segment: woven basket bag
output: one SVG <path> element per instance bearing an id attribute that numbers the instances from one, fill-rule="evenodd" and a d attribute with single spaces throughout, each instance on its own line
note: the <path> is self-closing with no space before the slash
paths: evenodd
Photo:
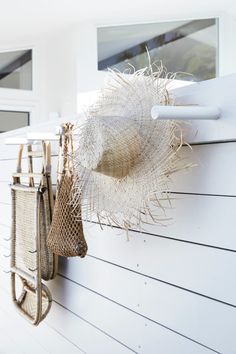
<path id="1" fill-rule="evenodd" d="M 32 157 L 34 153 L 28 144 L 28 153 L 29 169 L 28 173 L 21 173 L 21 165 L 23 145 L 20 146 L 18 158 L 17 172 L 13 176 L 13 185 L 11 186 L 12 202 L 12 225 L 11 248 L 11 277 L 12 299 L 17 308 L 32 324 L 37 325 L 44 319 L 51 307 L 51 295 L 46 286 L 42 283 L 42 279 L 47 280 L 54 278 L 57 271 L 57 256 L 50 252 L 47 247 L 47 238 L 52 218 L 53 208 L 53 200 L 52 187 L 50 175 L 50 144 L 43 142 L 43 164 L 42 173 L 33 173 L 33 168 Z M 19 277 L 21 281 L 22 289 L 20 294 L 16 290 L 16 283 Z M 29 178 L 29 182 L 27 185 L 21 183 L 21 177 Z M 34 178 L 39 178 L 39 185 L 35 186 Z"/>
<path id="2" fill-rule="evenodd" d="M 71 193 L 73 186 L 74 179 L 73 178 L 73 165 L 71 159 L 71 155 L 73 155 L 73 137 L 72 139 L 73 126 L 71 123 L 67 123 L 62 126 L 64 134 L 64 155 L 62 172 L 60 172 L 60 168 L 62 156 L 62 137 L 61 135 L 59 150 L 58 177 L 57 191 L 52 223 L 47 242 L 48 242 L 48 248 L 55 254 L 67 257 L 71 257 L 78 256 L 82 258 L 87 254 L 87 244 L 84 236 L 81 215 L 81 209 L 79 205 L 75 211 L 71 203 Z"/>

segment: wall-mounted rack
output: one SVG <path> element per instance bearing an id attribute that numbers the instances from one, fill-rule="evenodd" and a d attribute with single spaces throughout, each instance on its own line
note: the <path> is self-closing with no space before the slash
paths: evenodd
<path id="1" fill-rule="evenodd" d="M 220 118 L 221 114 L 219 107 L 207 106 L 195 106 L 191 105 L 185 106 L 160 106 L 154 105 L 151 110 L 151 115 L 153 119 L 166 120 L 216 120 Z M 58 125 L 55 129 L 55 133 L 47 132 L 32 132 L 26 133 L 26 137 L 14 137 L 5 139 L 5 144 L 9 145 L 30 144 L 35 144 L 41 141 L 58 141 L 62 132 L 62 128 Z"/>

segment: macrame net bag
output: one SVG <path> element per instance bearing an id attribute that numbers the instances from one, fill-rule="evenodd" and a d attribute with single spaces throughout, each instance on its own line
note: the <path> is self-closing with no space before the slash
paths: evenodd
<path id="1" fill-rule="evenodd" d="M 64 134 L 64 145 L 63 168 L 62 172 L 59 178 L 55 205 L 54 210 L 52 223 L 48 238 L 48 248 L 55 254 L 68 257 L 78 256 L 82 258 L 87 254 L 87 244 L 84 237 L 83 228 L 81 217 L 81 207 L 79 203 L 77 204 L 75 210 L 70 202 L 71 200 L 71 195 L 74 179 L 74 175 L 71 160 L 71 155 L 73 155 L 73 148 L 72 133 L 73 125 L 69 123 L 63 124 Z"/>
<path id="2" fill-rule="evenodd" d="M 76 150 L 73 158 L 75 177 L 72 198 L 72 202 L 75 208 L 81 204 L 84 218 L 93 220 L 95 214 L 99 222 L 118 226 L 127 230 L 134 227 L 143 230 L 145 224 L 152 223 L 166 224 L 170 219 L 167 214 L 171 197 L 168 191 L 172 175 L 187 166 L 181 159 L 179 152 L 183 143 L 182 128 L 175 120 L 153 120 L 151 116 L 152 105 L 174 105 L 174 98 L 170 96 L 169 88 L 176 74 L 166 72 L 165 68 L 154 64 L 141 70 L 126 74 L 115 71 L 110 71 L 104 87 L 99 93 L 96 102 L 89 106 L 86 113 L 87 119 L 83 125 L 77 127 L 78 133 L 75 137 L 76 141 Z"/>

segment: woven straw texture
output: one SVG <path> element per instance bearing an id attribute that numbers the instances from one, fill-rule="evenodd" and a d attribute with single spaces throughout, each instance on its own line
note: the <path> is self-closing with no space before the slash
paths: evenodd
<path id="1" fill-rule="evenodd" d="M 37 248 L 37 198 L 38 191 L 37 188 L 31 188 L 20 186 L 15 185 L 11 187 L 12 199 L 12 240 L 14 243 L 13 247 L 14 249 L 14 265 L 19 269 L 28 273 L 32 270 L 37 268 L 37 255 L 35 251 Z"/>
<path id="2" fill-rule="evenodd" d="M 68 257 L 78 256 L 82 258 L 87 254 L 87 244 L 84 237 L 83 228 L 81 217 L 81 209 L 79 203 L 75 211 L 70 202 L 71 198 L 70 194 L 72 190 L 74 180 L 69 157 L 69 150 L 72 145 L 71 137 L 72 125 L 68 124 L 65 124 L 64 129 L 65 133 L 64 142 L 64 158 L 63 169 L 58 187 L 51 228 L 48 237 L 48 248 L 55 254 Z"/>
<path id="3" fill-rule="evenodd" d="M 39 294 L 37 291 L 36 292 L 34 285 L 22 278 L 23 287 L 23 291 L 20 298 L 19 297 L 17 306 L 20 306 L 21 313 L 27 318 L 35 325 L 37 325 L 45 318 L 51 307 L 52 300 L 51 295 L 47 288 L 44 285 Z M 39 300 L 41 305 L 39 307 Z M 38 315 L 38 311 L 41 313 Z M 38 298 L 40 296 L 40 301 Z"/>
<path id="4" fill-rule="evenodd" d="M 166 72 L 165 68 L 151 66 L 140 71 L 127 74 L 110 71 L 104 87 L 98 95 L 96 102 L 87 108 L 87 119 L 84 125 L 80 126 L 78 121 L 74 159 L 75 182 L 73 190 L 72 201 L 75 207 L 82 204 L 83 218 L 90 219 L 97 215 L 98 221 L 117 225 L 126 230 L 133 227 L 137 227 L 141 230 L 145 229 L 145 223 L 167 223 L 169 219 L 165 206 L 171 198 L 168 192 L 172 174 L 187 167 L 178 154 L 183 142 L 181 126 L 174 121 L 152 120 L 151 115 L 151 108 L 155 105 L 174 105 L 174 99 L 170 97 L 169 88 L 175 76 Z"/>
<path id="5" fill-rule="evenodd" d="M 12 239 L 15 240 L 14 262 L 16 267 L 28 273 L 40 266 L 41 267 L 41 275 L 44 280 L 52 279 L 54 275 L 54 261 L 53 254 L 48 249 L 46 241 L 51 222 L 50 218 L 48 197 L 47 193 L 43 193 L 39 192 L 37 187 L 30 187 L 19 185 L 12 185 L 12 196 L 13 220 L 12 233 L 13 231 Z M 39 232 L 40 244 L 41 251 L 40 265 L 39 265 L 37 261 L 37 232 Z"/>
<path id="6" fill-rule="evenodd" d="M 76 158 L 80 160 L 81 164 L 88 169 L 93 171 L 100 172 L 108 176 L 119 178 L 125 177 L 130 171 L 134 165 L 141 151 L 141 138 L 138 129 L 132 120 L 128 119 L 120 119 L 120 117 L 99 117 L 91 117 L 83 129 L 83 134 L 81 134 L 80 147 L 77 152 Z M 96 140 L 96 146 L 94 143 Z"/>

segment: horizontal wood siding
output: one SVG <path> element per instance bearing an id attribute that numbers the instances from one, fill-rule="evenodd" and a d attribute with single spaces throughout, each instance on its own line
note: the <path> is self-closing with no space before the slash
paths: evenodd
<path id="1" fill-rule="evenodd" d="M 150 225 L 141 233 L 137 230 L 130 230 L 128 241 L 125 232 L 117 228 L 104 225 L 102 230 L 93 220 L 84 223 L 85 234 L 89 248 L 88 255 L 85 259 L 73 258 L 69 259 L 61 258 L 58 277 L 46 284 L 50 287 L 54 299 L 52 309 L 45 321 L 37 328 L 32 328 L 15 310 L 11 303 L 9 289 L 9 274 L 0 271 L 1 288 L 0 293 L 0 353 L 32 353 L 32 347 L 35 353 L 76 353 L 113 354 L 126 353 L 167 354 L 236 353 L 236 280 L 235 276 L 236 262 L 236 217 L 236 185 L 235 181 L 236 169 L 236 142 L 219 142 L 221 143 L 195 145 L 192 152 L 187 146 L 182 151 L 183 159 L 198 165 L 173 177 L 173 183 L 170 187 L 173 193 L 172 206 L 167 213 L 173 218 L 168 226 Z M 1 140 L 0 148 L 0 245 L 1 249 L 0 268 L 6 270 L 9 266 L 9 243 L 11 220 L 11 203 L 9 183 L 16 164 L 16 147 L 3 145 Z M 56 183 L 56 146 L 53 148 L 53 182 Z M 35 159 L 35 168 L 40 170 L 40 161 Z M 26 167 L 26 159 L 22 165 Z"/>

